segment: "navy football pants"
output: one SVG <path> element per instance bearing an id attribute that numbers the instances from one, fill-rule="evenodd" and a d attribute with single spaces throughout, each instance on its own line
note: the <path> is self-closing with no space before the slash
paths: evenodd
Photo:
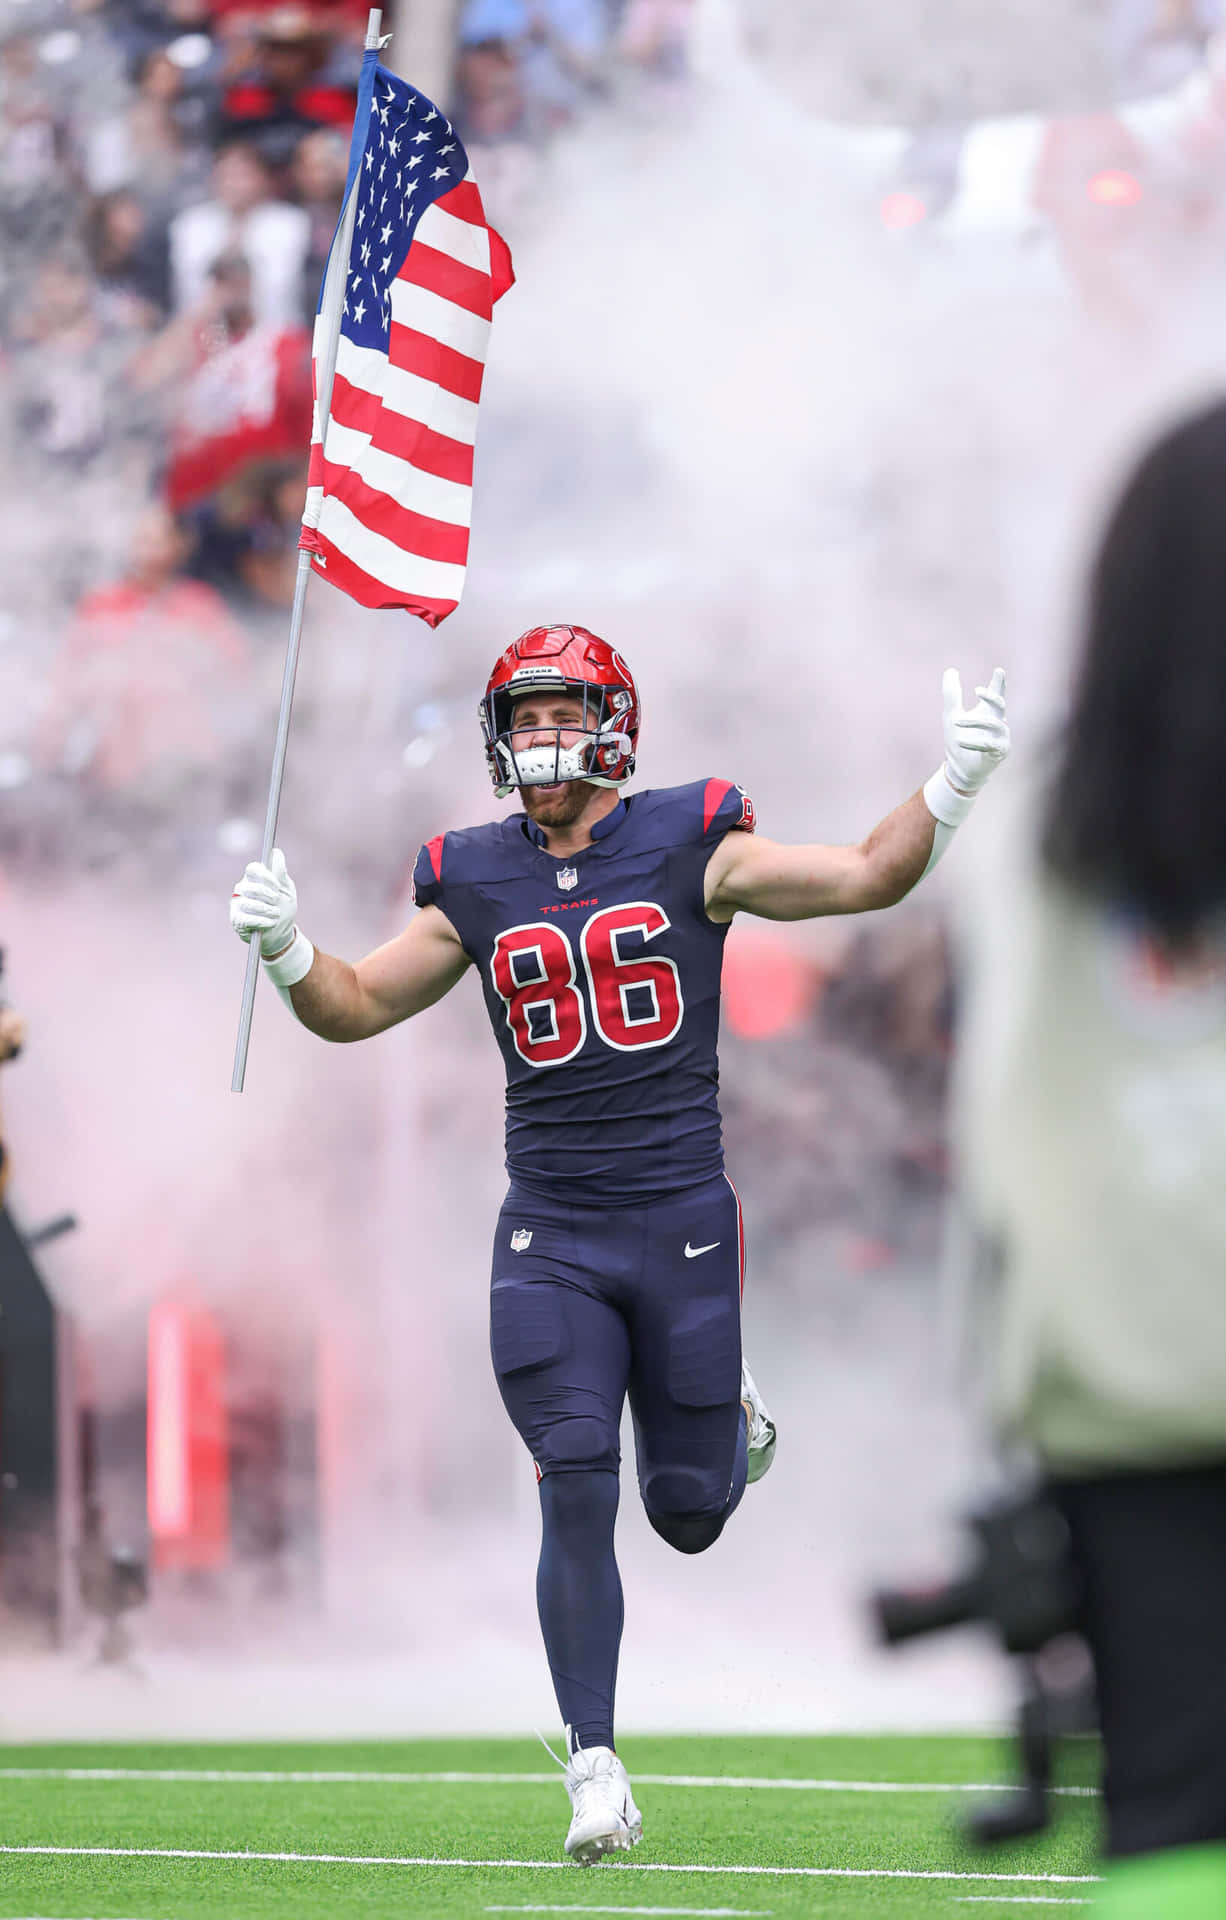
<path id="1" fill-rule="evenodd" d="M 640 1492 L 652 1527 L 681 1552 L 696 1553 L 714 1543 L 745 1489 L 745 1423 L 740 1401 L 740 1303 L 742 1260 L 740 1209 L 730 1183 L 722 1177 L 650 1205 L 609 1211 L 544 1202 L 511 1188 L 499 1217 L 492 1266 L 490 1351 L 504 1404 L 540 1473 L 543 1529 L 537 1603 L 561 1711 L 580 1745 L 612 1745 L 612 1702 L 621 1625 L 621 1592 L 613 1551 L 621 1412 L 628 1394 L 633 1416 Z"/>

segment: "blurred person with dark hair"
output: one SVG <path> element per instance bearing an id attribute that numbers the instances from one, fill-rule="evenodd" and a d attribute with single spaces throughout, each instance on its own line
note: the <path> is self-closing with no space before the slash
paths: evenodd
<path id="1" fill-rule="evenodd" d="M 955 1097 L 968 1344 L 984 1375 L 990 1421 L 1002 1444 L 1035 1454 L 1067 1519 L 1083 1589 L 1084 1628 L 1096 1662 L 1103 1742 L 1108 1888 L 1098 1907 L 1114 1920 L 1219 1920 L 1226 1911 L 1226 752 L 1226 405 L 1216 405 L 1170 431 L 1138 465 L 1112 515 L 1093 567 L 1086 646 L 1067 728 L 1049 782 L 981 852 L 990 860 L 995 911 L 967 916 L 968 980 Z"/>
<path id="2" fill-rule="evenodd" d="M 99 295 L 107 312 L 113 312 L 122 324 L 141 330 L 150 330 L 167 316 L 169 304 L 169 280 L 166 253 L 137 193 L 123 187 L 92 202 L 86 214 L 86 241 Z"/>
<path id="3" fill-rule="evenodd" d="M 132 93 L 120 111 L 102 120 L 86 141 L 85 168 L 89 185 L 96 194 L 126 186 L 166 220 L 190 200 L 197 200 L 206 189 L 211 165 L 211 93 L 207 69 L 188 69 L 163 46 L 147 52 L 134 68 Z"/>
<path id="4" fill-rule="evenodd" d="M 73 194 L 68 126 L 49 85 L 48 72 L 38 58 L 38 36 L 26 27 L 11 28 L 0 37 L 0 232 L 9 247 L 35 245 L 39 250 L 62 241 L 72 222 Z"/>
<path id="5" fill-rule="evenodd" d="M 457 55 L 455 82 L 455 125 L 469 147 L 494 147 L 505 141 L 528 138 L 526 106 L 519 56 L 513 44 L 496 36 L 461 45 Z M 488 164 L 482 168 L 482 180 L 487 178 Z"/>
<path id="6" fill-rule="evenodd" d="M 41 744 L 44 764 L 112 792 L 173 788 L 219 760 L 225 742 L 216 711 L 244 686 L 250 663 L 246 640 L 216 591 L 184 575 L 189 543 L 181 526 L 161 503 L 145 508 L 134 529 L 127 568 L 119 580 L 88 592 L 80 601 L 55 666 Z"/>
<path id="7" fill-rule="evenodd" d="M 465 0 L 458 28 L 461 85 L 471 84 L 471 72 L 464 63 L 465 48 L 505 49 L 515 57 L 524 104 L 534 131 L 547 132 L 565 124 L 603 84 L 600 63 L 609 45 L 609 17 L 602 0 Z"/>
<path id="8" fill-rule="evenodd" d="M 224 90 L 221 102 L 221 123 L 228 136 L 253 141 L 272 167 L 286 169 L 303 134 L 312 128 L 329 127 L 349 138 L 356 108 L 357 65 L 353 49 L 334 41 L 328 17 L 309 5 L 281 5 L 255 16 L 250 28 L 250 56 Z"/>
<path id="9" fill-rule="evenodd" d="M 307 326 L 313 328 L 319 292 L 340 211 L 347 177 L 348 147 L 344 139 L 334 130 L 320 128 L 307 133 L 297 146 L 290 172 L 290 184 L 297 203 L 307 215 L 310 225 L 310 240 L 303 262 L 302 317 Z"/>
<path id="10" fill-rule="evenodd" d="M 55 461 L 78 462 L 95 458 L 107 442 L 117 381 L 134 344 L 135 314 L 108 308 L 82 256 L 73 251 L 53 254 L 37 270 L 24 300 L 12 308 L 8 332 L 14 349 L 10 370 L 13 412 L 28 447 Z"/>
<path id="11" fill-rule="evenodd" d="M 26 1037 L 26 1021 L 13 1009 L 0 1001 L 0 1067 L 9 1063 L 24 1045 Z M 10 1172 L 10 1158 L 5 1137 L 2 1108 L 0 1111 L 0 1207 L 4 1203 Z"/>
<path id="12" fill-rule="evenodd" d="M 304 210 L 279 197 L 271 169 L 256 146 L 247 141 L 231 141 L 220 149 L 213 164 L 211 198 L 181 211 L 170 223 L 169 238 L 173 304 L 178 313 L 197 307 L 206 292 L 211 271 L 221 257 L 242 253 L 248 264 L 253 318 L 261 324 L 288 326 L 300 321 L 303 269 L 311 241 L 310 219 Z"/>
<path id="13" fill-rule="evenodd" d="M 292 603 L 297 573 L 297 551 L 307 484 L 307 464 L 302 457 L 246 463 L 235 476 L 201 503 L 188 517 L 196 540 L 189 567 L 192 576 L 214 586 L 241 615 L 253 615 L 273 609 L 288 609 Z"/>

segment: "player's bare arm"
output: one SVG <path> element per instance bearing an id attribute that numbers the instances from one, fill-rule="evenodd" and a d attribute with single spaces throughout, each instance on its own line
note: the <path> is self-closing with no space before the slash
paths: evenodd
<path id="1" fill-rule="evenodd" d="M 705 902 L 709 918 L 723 924 L 741 910 L 769 919 L 787 920 L 870 911 L 897 904 L 932 868 L 980 787 L 1008 752 L 1009 736 L 1005 712 L 1005 671 L 996 669 L 988 686 L 976 689 L 976 705 L 964 709 L 958 674 L 950 668 L 943 681 L 945 758 L 936 775 L 874 828 L 864 841 L 855 846 L 811 845 L 787 846 L 741 833 L 729 833 L 713 852 L 705 874 Z"/>
<path id="2" fill-rule="evenodd" d="M 322 1038 L 342 1043 L 368 1038 L 431 1007 L 448 993 L 471 964 L 446 916 L 435 906 L 424 907 L 401 933 L 354 965 L 316 950 L 314 962 L 306 976 L 289 990 L 293 1009 L 301 1023 Z"/>
<path id="3" fill-rule="evenodd" d="M 245 940 L 258 934 L 267 971 L 301 1023 L 318 1036 L 336 1042 L 351 1042 L 371 1037 L 435 1004 L 454 986 L 471 963 L 453 927 L 439 907 L 425 905 L 401 933 L 354 965 L 316 949 L 296 925 L 297 893 L 278 848 L 268 864 L 250 862 L 231 900 L 231 923 Z"/>
<path id="4" fill-rule="evenodd" d="M 714 851 L 706 871 L 706 906 L 709 917 L 722 924 L 740 910 L 773 920 L 797 920 L 825 915 L 858 913 L 895 905 L 920 880 L 931 858 L 937 823 L 919 791 L 887 816 L 859 846 L 785 845 L 753 835 L 730 833 Z"/>

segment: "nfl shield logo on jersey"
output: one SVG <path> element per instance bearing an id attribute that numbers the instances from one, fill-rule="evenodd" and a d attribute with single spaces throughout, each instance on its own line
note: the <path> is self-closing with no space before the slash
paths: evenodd
<path id="1" fill-rule="evenodd" d="M 511 1249 L 517 1253 L 525 1251 L 531 1243 L 533 1235 L 531 1230 L 520 1228 L 514 1231 L 511 1237 Z"/>
<path id="2" fill-rule="evenodd" d="M 556 872 L 557 884 L 560 889 L 566 891 L 573 890 L 578 884 L 578 871 L 572 867 L 566 867 Z"/>

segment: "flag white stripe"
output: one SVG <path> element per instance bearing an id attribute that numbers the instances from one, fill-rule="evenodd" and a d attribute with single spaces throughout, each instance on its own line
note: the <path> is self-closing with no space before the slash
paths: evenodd
<path id="1" fill-rule="evenodd" d="M 478 404 L 457 396 L 423 378 L 390 365 L 387 358 L 373 349 L 359 347 L 342 336 L 338 348 L 337 373 L 354 387 L 378 397 L 386 409 L 421 424 L 446 437 L 470 446 L 475 445 Z"/>
<path id="2" fill-rule="evenodd" d="M 444 209 L 438 202 L 426 209 L 417 226 L 414 244 L 419 241 L 437 251 L 445 253 L 460 263 L 486 274 L 490 272 L 491 261 L 488 228 L 458 218 Z"/>
<path id="3" fill-rule="evenodd" d="M 399 548 L 386 537 L 371 532 L 344 503 L 330 495 L 323 500 L 318 526 L 320 535 L 330 541 L 351 562 L 392 589 L 412 597 L 459 601 L 465 573 L 464 566 L 430 560 Z"/>
<path id="4" fill-rule="evenodd" d="M 372 488 L 393 498 L 402 508 L 454 525 L 469 527 L 471 514 L 471 486 L 443 480 L 412 465 L 406 458 L 374 448 L 367 435 L 330 420 L 324 454 L 329 461 L 348 468 Z"/>
<path id="5" fill-rule="evenodd" d="M 492 324 L 428 289 L 397 279 L 391 287 L 392 321 L 434 338 L 442 344 L 474 360 L 484 363 Z"/>

